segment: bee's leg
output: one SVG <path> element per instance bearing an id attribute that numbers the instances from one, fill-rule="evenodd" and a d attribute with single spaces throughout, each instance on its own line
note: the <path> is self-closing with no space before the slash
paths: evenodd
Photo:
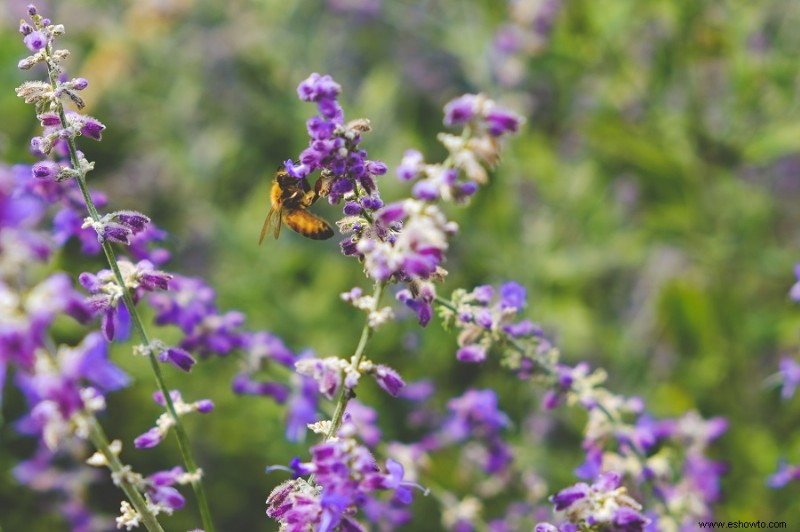
<path id="1" fill-rule="evenodd" d="M 321 197 L 327 197 L 330 193 L 332 178 L 332 176 L 324 170 L 323 171 L 317 180 L 314 187 L 313 196 L 311 200 L 311 205 L 315 202 Z"/>

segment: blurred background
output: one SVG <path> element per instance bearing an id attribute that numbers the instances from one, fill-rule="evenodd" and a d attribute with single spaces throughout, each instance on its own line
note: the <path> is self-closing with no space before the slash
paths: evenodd
<path id="1" fill-rule="evenodd" d="M 409 193 L 392 175 L 405 149 L 418 148 L 433 162 L 445 154 L 436 141 L 444 103 L 461 93 L 481 91 L 527 117 L 522 134 L 510 141 L 491 183 L 466 207 L 447 211 L 461 226 L 445 265 L 451 274 L 440 292 L 515 279 L 530 290 L 525 316 L 541 324 L 571 365 L 583 359 L 608 370 L 610 390 L 642 397 L 656 416 L 675 416 L 691 409 L 730 420 L 730 431 L 713 446 L 713 456 L 728 463 L 718 518 L 784 520 L 797 526 L 797 484 L 775 492 L 764 485 L 780 457 L 800 463 L 800 399 L 785 403 L 765 383 L 782 355 L 797 355 L 800 312 L 787 295 L 800 254 L 800 125 L 799 94 L 800 4 L 791 1 L 593 0 L 432 1 L 328 0 L 322 2 L 279 0 L 73 0 L 37 4 L 40 11 L 68 28 L 60 46 L 71 49 L 70 75 L 88 78 L 87 111 L 108 126 L 102 142 L 80 144 L 96 167 L 90 183 L 110 196 L 110 208 L 142 210 L 169 233 L 170 271 L 204 277 L 217 289 L 219 309 L 245 311 L 248 329 L 270 329 L 294 351 L 312 347 L 319 356 L 347 356 L 356 344 L 363 317 L 337 297 L 353 286 L 369 287 L 356 262 L 341 255 L 335 239 L 320 244 L 285 230 L 280 240 L 257 245 L 273 169 L 308 145 L 304 121 L 316 111 L 296 98 L 295 86 L 312 72 L 328 73 L 343 86 L 342 102 L 347 118 L 368 117 L 374 126 L 362 145 L 391 168 L 379 186 L 387 202 Z M 186 418 L 220 531 L 277 529 L 264 515 L 266 495 L 285 476 L 263 474 L 263 467 L 307 455 L 308 444 L 290 445 L 283 438 L 283 410 L 267 399 L 234 397 L 229 384 L 240 363 L 234 356 L 204 360 L 187 377 L 170 370 L 167 377 L 188 399 L 213 398 L 218 408 L 212 415 Z M 575 481 L 571 470 L 581 462 L 582 414 L 564 408 L 542 425 L 537 392 L 491 362 L 477 368 L 454 364 L 455 338 L 434 320 L 424 331 L 410 318 L 379 330 L 370 351 L 372 360 L 391 364 L 409 381 L 432 378 L 441 404 L 471 387 L 500 389 L 500 405 L 515 421 L 509 439 L 523 446 L 532 471 L 548 481 L 548 495 Z M 29 76 L 15 67 L 26 51 L 16 30 L 28 1 L 1 0 L 0 17 L 0 161 L 33 163 L 27 144 L 39 128 L 32 111 L 12 90 Z M 46 512 L 48 500 L 16 485 L 9 469 L 33 452 L 33 442 L 17 435 L 9 423 L 21 415 L 23 400 L 8 388 L 0 436 L 0 497 L 5 531 L 61 530 L 64 523 Z M 111 396 L 106 432 L 127 442 L 148 428 L 159 411 L 149 398 L 152 378 L 126 345 L 116 345 L 113 358 L 138 379 L 136 385 Z M 369 385 L 359 397 L 379 409 L 384 439 L 410 440 L 405 407 Z M 124 458 L 143 474 L 180 463 L 173 445 L 137 452 L 128 443 Z M 74 273 L 101 268 L 100 258 L 81 257 L 74 242 L 59 256 L 60 266 Z M 416 498 L 411 531 L 437 526 L 439 509 L 433 500 Z M 121 494 L 101 482 L 89 494 L 95 508 L 115 515 Z M 456 493 L 470 494 L 470 486 L 446 460 L 434 466 L 443 485 Z M 187 489 L 188 507 L 164 523 L 168 530 L 187 530 L 200 525 Z M 59 330 L 64 342 L 76 342 L 84 332 L 65 321 Z M 508 501 L 499 496 L 485 508 L 486 518 L 497 517 Z M 314 209 L 330 220 L 338 219 L 339 209 L 321 204 Z"/>

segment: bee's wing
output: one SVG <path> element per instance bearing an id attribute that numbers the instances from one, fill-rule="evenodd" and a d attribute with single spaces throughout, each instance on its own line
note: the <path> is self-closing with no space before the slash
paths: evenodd
<path id="1" fill-rule="evenodd" d="M 280 209 L 276 211 L 276 226 L 274 232 L 274 238 L 277 240 L 279 237 L 282 225 L 282 215 L 283 211 L 284 210 Z"/>
<path id="2" fill-rule="evenodd" d="M 259 239 L 259 245 L 261 245 L 273 221 L 273 217 L 276 213 L 275 208 L 270 208 L 268 213 L 263 224 Z M 278 219 L 277 226 L 275 230 L 275 238 L 277 238 L 280 230 L 280 214 L 278 211 Z"/>

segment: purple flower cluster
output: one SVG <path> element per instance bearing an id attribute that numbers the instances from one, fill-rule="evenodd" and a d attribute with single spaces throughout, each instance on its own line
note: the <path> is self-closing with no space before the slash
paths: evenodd
<path id="1" fill-rule="evenodd" d="M 295 363 L 296 372 L 311 378 L 317 383 L 319 393 L 329 399 L 333 399 L 338 393 L 342 386 L 352 390 L 356 387 L 361 376 L 365 374 L 372 376 L 380 387 L 393 396 L 397 396 L 405 383 L 398 373 L 390 367 L 383 365 L 377 365 L 368 360 L 362 360 L 356 368 L 347 360 L 335 357 L 328 357 L 323 359 L 313 358 L 301 359 Z"/>
<path id="2" fill-rule="evenodd" d="M 720 498 L 719 480 L 725 469 L 723 464 L 710 460 L 705 454 L 708 446 L 726 430 L 728 424 L 721 417 L 705 421 L 692 411 L 677 419 L 656 420 L 647 414 L 643 400 L 613 394 L 601 386 L 607 377 L 602 370 L 591 371 L 587 362 L 571 366 L 560 363 L 558 350 L 542 337 L 541 329 L 528 320 L 515 321 L 526 300 L 525 288 L 513 282 L 501 285 L 497 295 L 491 286 L 479 286 L 471 292 L 456 289 L 450 301 L 439 308 L 447 323 L 454 323 L 460 328 L 458 360 L 483 361 L 490 346 L 504 345 L 503 364 L 516 372 L 519 377 L 545 383 L 547 387 L 542 403 L 546 409 L 552 409 L 564 403 L 582 406 L 588 413 L 583 445 L 587 460 L 575 470 L 578 477 L 589 480 L 611 471 L 624 476 L 637 486 L 651 485 L 659 503 L 656 511 L 648 514 L 648 518 L 663 527 L 687 525 L 710 516 L 710 506 Z M 632 530 L 640 530 L 643 524 L 631 514 Z M 560 530 L 575 530 L 574 521 Z"/>
<path id="3" fill-rule="evenodd" d="M 294 354 L 287 348 L 281 339 L 267 332 L 261 332 L 248 335 L 244 349 L 246 356 L 243 368 L 234 379 L 232 386 L 235 393 L 243 395 L 270 396 L 277 402 L 281 404 L 285 402 L 289 396 L 289 390 L 287 386 L 280 383 L 255 379 L 255 374 L 264 368 L 269 361 L 273 361 L 285 367 L 289 368 L 293 366 L 295 358 Z"/>
<path id="4" fill-rule="evenodd" d="M 625 487 L 621 486 L 621 476 L 611 471 L 600 475 L 592 485 L 580 483 L 562 490 L 551 498 L 556 510 L 564 512 L 569 523 L 557 527 L 549 523 L 543 523 L 536 526 L 535 532 L 576 532 L 584 526 L 595 527 L 599 530 L 613 530 L 619 532 L 642 532 L 651 521 L 640 513 L 642 507 L 638 502 L 628 495 Z"/>
<path id="5" fill-rule="evenodd" d="M 243 349 L 245 355 L 241 369 L 232 382 L 233 392 L 242 395 L 269 396 L 278 403 L 287 405 L 286 440 L 295 442 L 302 441 L 305 437 L 308 425 L 317 421 L 318 384 L 314 379 L 298 374 L 293 374 L 289 383 L 280 382 L 273 380 L 265 380 L 261 375 L 269 370 L 272 363 L 276 363 L 280 366 L 293 369 L 296 363 L 302 360 L 313 360 L 313 353 L 307 350 L 296 355 L 275 335 L 265 332 L 248 333 L 245 337 Z"/>
<path id="6" fill-rule="evenodd" d="M 14 425 L 20 433 L 39 437 L 49 449 L 54 450 L 66 439 L 76 434 L 84 439 L 87 435 L 84 415 L 104 409 L 104 393 L 120 389 L 129 383 L 129 378 L 122 370 L 108 360 L 108 346 L 98 333 L 91 333 L 75 348 L 61 347 L 53 359 L 43 356 L 37 358 L 35 367 L 29 372 L 17 371 L 15 380 L 17 385 L 26 397 L 30 412 Z"/>
<path id="7" fill-rule="evenodd" d="M 174 511 L 182 508 L 185 504 L 185 497 L 173 486 L 189 484 L 199 479 L 201 475 L 200 471 L 193 474 L 185 472 L 181 467 L 177 466 L 170 469 L 157 472 L 145 477 L 129 468 L 111 474 L 116 484 L 125 482 L 146 496 L 147 504 L 147 509 L 154 517 L 162 514 L 171 515 Z M 142 523 L 142 515 L 125 500 L 120 504 L 120 515 L 116 519 L 116 528 L 129 530 L 139 527 Z M 96 453 L 86 461 L 91 465 L 98 466 L 108 466 L 108 461 L 104 455 Z M 117 456 L 121 450 L 120 441 L 113 441 L 110 446 L 112 452 Z"/>
<path id="8" fill-rule="evenodd" d="M 302 440 L 307 427 L 330 438 L 312 447 L 310 462 L 291 461 L 295 478 L 276 487 L 267 499 L 267 515 L 280 523 L 282 530 L 366 530 L 363 519 L 388 529 L 406 522 L 418 471 L 429 455 L 457 448 L 466 470 L 485 480 L 473 484 L 477 496 L 498 492 L 512 479 L 513 451 L 502 435 L 511 423 L 493 390 L 470 390 L 448 402 L 446 416 L 415 410 L 415 427 L 434 427 L 419 443 L 387 445 L 391 456 L 381 468 L 371 452 L 382 441 L 376 411 L 352 399 L 361 376 L 369 375 L 390 395 L 417 402 L 430 395 L 430 386 L 408 387 L 395 370 L 362 357 L 372 331 L 392 317 L 391 308 L 378 309 L 385 284 L 404 283 L 396 298 L 412 310 L 423 327 L 431 320 L 434 302 L 442 303 L 442 316 L 459 329 L 457 360 L 483 363 L 493 345 L 504 346 L 504 362 L 522 378 L 546 383 L 545 408 L 577 403 L 589 413 L 583 441 L 586 460 L 575 473 L 585 480 L 555 494 L 550 500 L 569 522 L 558 526 L 543 522 L 535 530 L 571 532 L 586 528 L 631 531 L 682 528 L 710 515 L 710 505 L 719 498 L 723 465 L 706 458 L 705 449 L 727 429 L 724 419 L 704 420 L 692 412 L 676 419 L 656 420 L 647 415 L 643 400 L 615 395 L 601 386 L 606 376 L 584 363 L 566 366 L 536 324 L 519 316 L 526 305 L 526 288 L 514 282 L 454 292 L 451 303 L 438 299 L 434 283 L 447 276 L 442 265 L 457 224 L 448 220 L 438 202 L 466 202 L 488 178 L 488 170 L 497 163 L 503 140 L 520 129 L 523 119 L 481 94 L 466 94 L 445 104 L 444 125 L 463 129 L 461 134 L 438 135 L 449 155 L 443 164 L 428 164 L 419 150 L 406 151 L 396 173 L 411 184 L 411 198 L 384 205 L 375 178 L 388 172 L 385 164 L 370 160 L 360 141 L 371 125 L 365 119 L 346 122 L 338 99 L 342 88 L 330 77 L 313 74 L 298 86 L 299 99 L 317 104 L 318 114 L 306 122 L 310 142 L 297 161 L 285 160 L 286 172 L 300 180 L 319 170 L 315 191 L 333 204 L 343 203 L 342 251 L 361 260 L 366 275 L 377 283 L 374 296 L 364 296 L 356 288 L 343 298 L 369 314 L 363 335 L 352 358 L 316 358 L 308 351 L 295 355 L 273 334 L 245 331 L 242 312 L 218 310 L 213 289 L 199 279 L 170 274 L 157 269 L 169 255 L 153 245 L 165 235 L 142 213 L 124 210 L 100 216 L 93 205 L 106 201 L 85 189 L 85 176 L 94 167 L 73 145 L 79 135 L 99 140 L 106 126 L 94 118 L 64 109 L 62 100 L 83 108 L 79 93 L 89 85 L 84 78 L 66 79 L 59 65 L 67 51 L 53 49 L 54 38 L 65 31 L 30 8 L 31 23 L 21 22 L 23 41 L 32 54 L 20 63 L 20 69 L 46 62 L 52 83 L 26 82 L 16 92 L 35 106 L 44 132 L 31 141 L 31 152 L 43 158 L 29 169 L 0 170 L 0 249 L 13 251 L 0 258 L 0 385 L 10 362 L 16 369 L 14 379 L 30 405 L 29 413 L 15 424 L 19 431 L 39 438 L 43 456 L 89 434 L 94 413 L 104 408 L 104 394 L 127 384 L 127 375 L 108 361 L 108 342 L 127 338 L 132 320 L 142 328 L 135 308 L 120 303 L 145 300 L 155 308 L 157 325 L 177 327 L 183 335 L 175 347 L 147 338 L 133 349 L 188 371 L 199 357 L 243 352 L 243 366 L 232 383 L 239 395 L 267 396 L 288 407 L 287 440 Z M 80 281 L 91 297 L 80 298 L 64 273 L 33 281 L 27 278 L 26 264 L 46 260 L 54 247 L 76 236 L 85 252 L 112 255 L 110 242 L 124 245 L 134 260 L 112 261 L 112 270 L 81 274 Z M 113 473 L 114 482 L 127 481 L 147 496 L 148 511 L 170 513 L 186 504 L 175 485 L 198 481 L 202 472 L 185 473 L 179 466 L 144 478 L 126 467 Z M 158 446 L 184 413 L 208 413 L 215 407 L 209 399 L 186 403 L 175 390 L 167 398 L 159 392 L 153 400 L 170 410 L 133 442 L 138 449 Z M 47 353 L 47 331 L 57 313 L 68 313 L 82 322 L 99 313 L 102 333 L 89 333 L 81 344 Z M 453 502 L 442 521 L 456 530 L 472 530 L 482 506 L 476 496 L 457 498 L 442 492 L 440 500 Z M 622 478 L 633 488 L 648 484 L 657 501 L 647 515 L 622 485 Z M 561 2 L 545 0 L 534 23 L 536 33 L 546 35 Z M 342 398 L 333 420 L 318 421 L 317 400 L 318 396 Z M 789 362 L 781 365 L 785 398 L 791 396 L 800 380 L 800 370 Z M 117 525 L 129 529 L 140 524 L 140 512 L 124 501 Z M 35 229 L 49 204 L 59 205 L 52 236 Z M 263 376 L 273 363 L 296 370 L 289 383 Z M 786 465 L 771 479 L 774 486 L 798 477 L 796 468 Z M 527 500 L 508 513 L 533 513 Z M 34 467 L 18 471 L 18 478 L 34 478 Z M 109 465 L 105 455 L 89 459 L 93 465 Z M 8 281 L 20 277 L 24 291 Z"/>
<path id="9" fill-rule="evenodd" d="M 448 246 L 448 238 L 457 231 L 457 225 L 447 220 L 437 206 L 417 200 L 408 199 L 388 205 L 377 212 L 372 226 L 357 233 L 356 253 L 363 257 L 365 270 L 370 277 L 378 281 L 387 281 L 393 278 L 397 280 L 406 281 L 417 279 L 428 279 L 437 272 Z"/>
<path id="10" fill-rule="evenodd" d="M 449 153 L 448 164 L 426 164 L 421 153 L 415 150 L 406 151 L 396 173 L 402 180 L 415 182 L 411 192 L 415 198 L 426 201 L 454 201 L 463 203 L 481 186 L 488 182 L 487 166 L 491 168 L 497 163 L 504 138 L 510 134 L 516 133 L 523 121 L 521 117 L 502 107 L 482 94 L 466 94 L 447 103 L 444 108 L 444 124 L 449 127 L 464 127 L 464 135 L 440 133 L 438 138 Z M 462 171 L 466 179 L 461 178 Z"/>
<path id="11" fill-rule="evenodd" d="M 144 292 L 152 292 L 159 289 L 166 291 L 171 275 L 161 271 L 155 270 L 153 264 L 146 260 L 134 264 L 126 260 L 120 260 L 118 265 L 124 281 L 124 287 L 118 284 L 115 274 L 110 269 L 104 269 L 95 274 L 84 272 L 79 277 L 80 283 L 91 295 L 86 302 L 93 314 L 100 314 L 102 318 L 101 328 L 107 340 L 111 341 L 115 338 L 115 334 L 119 329 L 121 340 L 127 339 L 130 326 L 128 310 L 122 303 L 125 291 L 129 291 L 134 302 L 138 302 Z"/>
<path id="12" fill-rule="evenodd" d="M 794 396 L 797 388 L 800 383 L 800 363 L 793 359 L 788 357 L 783 357 L 779 364 L 779 375 L 783 385 L 781 392 L 781 396 L 783 400 L 789 400 Z"/>
<path id="13" fill-rule="evenodd" d="M 177 325 L 184 335 L 178 347 L 203 357 L 214 354 L 223 356 L 245 346 L 247 342 L 247 335 L 241 329 L 245 319 L 244 315 L 237 311 L 220 312 L 216 307 L 214 290 L 201 279 L 172 274 L 167 283 L 168 292 L 153 294 L 149 297 L 149 302 L 156 310 L 155 322 L 159 325 Z"/>
<path id="14" fill-rule="evenodd" d="M 412 502 L 412 488 L 422 488 L 404 480 L 404 469 L 398 462 L 388 459 L 382 471 L 369 450 L 352 439 L 338 439 L 319 444 L 311 448 L 311 461 L 303 463 L 296 459 L 291 464 L 296 478 L 280 485 L 274 489 L 267 499 L 268 508 L 267 515 L 281 523 L 282 529 L 298 531 L 312 529 L 324 532 L 336 530 L 367 530 L 357 519 L 358 510 L 363 507 L 369 519 L 376 520 L 381 516 L 374 504 L 383 507 L 383 502 L 375 499 L 377 492 L 390 492 L 392 496 L 390 503 L 392 507 L 402 507 Z M 314 474 L 314 484 L 299 477 Z M 402 512 L 397 519 L 406 520 L 409 516 Z"/>
<path id="15" fill-rule="evenodd" d="M 796 264 L 794 268 L 794 273 L 796 281 L 790 289 L 789 295 L 792 300 L 796 302 L 800 302 L 800 264 Z"/>
<path id="16" fill-rule="evenodd" d="M 317 170 L 323 170 L 322 177 L 324 184 L 320 194 L 328 197 L 331 204 L 337 204 L 344 198 L 354 197 L 355 201 L 347 201 L 346 212 L 352 212 L 359 209 L 374 210 L 382 205 L 375 182 L 375 176 L 382 175 L 387 171 L 385 163 L 367 160 L 367 152 L 359 147 L 363 133 L 370 130 L 369 121 L 361 119 L 345 124 L 343 110 L 337 100 L 342 87 L 329 76 L 314 73 L 298 85 L 297 94 L 302 101 L 315 102 L 320 114 L 309 119 L 306 125 L 311 140 L 308 148 L 301 153 L 298 164 L 289 159 L 284 164 L 289 174 L 300 179 Z M 362 188 L 356 193 L 356 187 Z"/>
<path id="17" fill-rule="evenodd" d="M 723 464 L 709 459 L 706 452 L 711 443 L 727 430 L 727 422 L 722 418 L 702 419 L 696 412 L 689 412 L 676 419 L 655 420 L 646 413 L 642 399 L 614 395 L 598 385 L 601 381 L 600 375 L 596 374 L 574 379 L 568 401 L 577 401 L 588 410 L 589 417 L 585 430 L 583 446 L 587 459 L 575 472 L 578 477 L 588 480 L 609 471 L 624 475 L 637 486 L 650 485 L 660 503 L 648 516 L 659 528 L 690 526 L 698 520 L 711 518 L 711 506 L 720 499 L 720 478 L 727 468 Z"/>
<path id="18" fill-rule="evenodd" d="M 22 166 L 10 169 L 0 166 L 0 246 L 3 250 L 0 260 L 0 374 L 4 377 L 9 365 L 15 369 L 14 382 L 23 392 L 29 404 L 29 413 L 15 424 L 21 433 L 37 436 L 50 448 L 54 449 L 79 429 L 77 420 L 84 412 L 103 408 L 102 393 L 115 390 L 127 384 L 128 378 L 115 366 L 109 362 L 107 346 L 97 333 L 91 333 L 76 347 L 61 346 L 55 353 L 50 352 L 48 341 L 50 327 L 57 315 L 68 314 L 80 322 L 87 322 L 91 315 L 91 308 L 65 273 L 58 272 L 39 280 L 31 278 L 32 267 L 49 259 L 54 248 L 54 240 L 36 228 L 44 218 L 48 197 L 40 189 L 28 187 L 29 175 Z"/>
<path id="19" fill-rule="evenodd" d="M 455 324 L 461 331 L 458 337 L 458 350 L 455 357 L 461 362 L 478 363 L 485 361 L 490 347 L 497 343 L 502 343 L 510 339 L 534 339 L 542 345 L 550 345 L 543 339 L 541 329 L 528 319 L 516 320 L 526 304 L 527 294 L 526 288 L 514 282 L 508 282 L 501 285 L 498 290 L 489 285 L 478 286 L 470 292 L 461 289 L 454 291 L 451 299 L 453 308 L 439 307 L 446 322 Z"/>
<path id="20" fill-rule="evenodd" d="M 500 475 L 509 467 L 512 460 L 511 449 L 502 437 L 502 432 L 510 423 L 508 416 L 498 408 L 498 400 L 496 392 L 487 388 L 486 390 L 467 390 L 462 396 L 452 399 L 448 403 L 449 416 L 444 422 L 440 430 L 425 441 L 425 447 L 429 450 L 441 449 L 471 441 L 473 445 L 469 447 L 469 463 L 477 463 L 485 473 Z"/>
<path id="21" fill-rule="evenodd" d="M 779 363 L 779 372 L 773 377 L 774 381 L 781 384 L 781 398 L 785 401 L 792 399 L 795 395 L 797 388 L 800 384 L 800 363 L 788 356 L 783 356 Z M 777 471 L 767 479 L 767 485 L 772 488 L 781 488 L 794 481 L 800 481 L 800 465 L 789 465 L 784 459 L 778 463 Z M 789 296 L 795 302 L 800 302 L 800 264 L 796 264 L 794 270 L 796 281 L 790 289 Z"/>
<path id="22" fill-rule="evenodd" d="M 160 471 L 148 476 L 144 480 L 145 490 L 152 502 L 168 510 L 180 510 L 185 505 L 185 499 L 174 486 L 176 484 L 184 484 L 187 482 L 186 478 L 186 473 L 180 466 L 176 466 L 169 470 Z"/>
<path id="23" fill-rule="evenodd" d="M 7 364 L 12 364 L 26 370 L 32 370 L 35 364 L 37 351 L 45 346 L 48 329 L 57 315 L 66 313 L 82 323 L 88 321 L 90 313 L 81 294 L 74 289 L 68 276 L 63 273 L 55 273 L 32 286 L 27 286 L 24 291 L 19 291 L 0 276 L 0 372 L 3 372 Z M 0 227 L 0 242 L 9 242 L 8 236 L 14 237 Z M 0 391 L 2 391 L 2 381 L 0 381 Z"/>
<path id="24" fill-rule="evenodd" d="M 166 436 L 171 428 L 175 425 L 175 420 L 166 412 L 160 415 L 155 426 L 139 436 L 134 441 L 135 448 L 151 448 L 157 446 Z M 176 413 L 180 416 L 193 412 L 208 413 L 212 411 L 214 407 L 213 402 L 207 399 L 198 400 L 192 403 L 185 403 L 179 391 L 173 390 L 170 394 L 170 398 L 175 408 Z M 155 402 L 163 407 L 165 403 L 164 395 L 159 391 L 154 393 L 153 398 Z"/>
<path id="25" fill-rule="evenodd" d="M 49 502 L 54 505 L 56 510 L 70 530 L 79 531 L 110 530 L 114 527 L 113 520 L 94 514 L 87 505 L 87 494 L 92 484 L 99 483 L 102 478 L 99 472 L 85 467 L 84 464 L 74 465 L 74 455 L 86 456 L 84 443 L 73 439 L 69 443 L 65 442 L 57 451 L 51 451 L 41 444 L 31 458 L 22 461 L 13 468 L 12 473 L 17 482 L 35 491 L 46 495 Z"/>

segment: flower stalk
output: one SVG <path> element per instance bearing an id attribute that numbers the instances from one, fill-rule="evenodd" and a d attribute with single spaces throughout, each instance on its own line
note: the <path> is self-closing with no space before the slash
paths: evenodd
<path id="1" fill-rule="evenodd" d="M 117 455 L 112 449 L 106 435 L 94 416 L 90 414 L 87 417 L 89 432 L 89 439 L 95 447 L 103 456 L 114 477 L 119 479 L 119 485 L 139 515 L 144 526 L 151 532 L 164 532 L 156 517 L 150 510 L 145 499 L 139 491 L 124 475 L 125 469 Z"/>
<path id="2" fill-rule="evenodd" d="M 149 350 L 148 355 L 157 386 L 164 396 L 165 408 L 173 419 L 180 452 L 189 474 L 197 473 L 198 469 L 192 455 L 187 434 L 170 397 L 170 391 L 165 382 L 154 350 Z M 101 239 L 101 245 L 109 265 L 119 286 L 123 287 L 122 296 L 136 330 L 143 344 L 150 345 L 150 339 L 129 289 L 128 290 L 114 251 L 108 239 Z M 75 141 L 71 135 L 66 137 L 70 159 L 74 172 L 74 177 L 84 198 L 87 210 L 93 222 L 99 223 L 100 216 L 88 188 L 86 181 L 86 167 L 81 162 Z M 195 479 L 191 482 L 198 504 L 205 532 L 213 532 L 214 528 L 206 495 L 199 475 L 194 475 Z M 58 71 L 54 66 L 52 56 L 53 50 L 51 41 L 45 47 L 46 55 L 45 62 L 51 88 L 55 92 L 58 86 Z M 54 98 L 55 111 L 60 120 L 60 126 L 65 129 L 70 127 L 64 107 L 59 98 Z M 138 505 L 131 498 L 131 503 L 139 510 Z M 152 529 L 148 526 L 149 530 L 161 530 L 160 526 Z M 125 490 L 130 499 L 132 495 Z"/>
<path id="3" fill-rule="evenodd" d="M 337 433 L 341 426 L 344 414 L 348 403 L 355 395 L 353 389 L 343 385 L 331 420 L 331 424 L 324 441 L 330 441 Z M 359 341 L 352 357 L 352 367 L 358 368 L 363 358 L 367 345 L 375 330 L 371 325 L 368 317 L 363 327 Z M 368 314 L 378 311 L 380 302 L 386 283 L 380 281 L 375 283 L 373 295 L 373 305 Z"/>

